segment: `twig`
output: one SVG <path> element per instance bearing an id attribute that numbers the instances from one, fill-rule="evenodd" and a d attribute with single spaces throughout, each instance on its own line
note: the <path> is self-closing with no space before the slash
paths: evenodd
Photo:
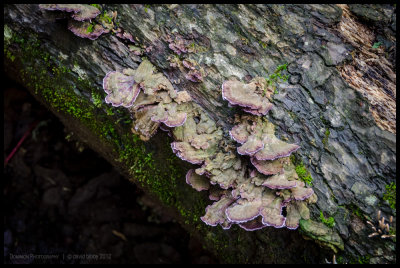
<path id="1" fill-rule="evenodd" d="M 4 164 L 4 168 L 7 164 L 15 154 L 18 150 L 21 145 L 22 145 L 23 141 L 27 138 L 34 128 L 39 122 L 39 120 L 37 120 L 31 124 L 29 128 L 24 134 L 17 144 L 13 149 L 10 154 L 6 157 Z"/>

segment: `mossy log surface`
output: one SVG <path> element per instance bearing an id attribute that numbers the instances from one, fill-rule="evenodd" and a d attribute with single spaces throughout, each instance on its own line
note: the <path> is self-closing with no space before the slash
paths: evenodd
<path id="1" fill-rule="evenodd" d="M 395 133 L 380 128 L 371 113 L 369 100 L 346 82 L 337 69 L 351 61 L 358 50 L 343 40 L 338 27 L 342 17 L 342 8 L 335 5 L 103 5 L 104 10 L 116 11 L 118 26 L 133 35 L 135 43 L 118 38 L 112 33 L 104 34 L 94 41 L 78 37 L 68 30 L 66 19 L 54 19 L 50 13 L 39 9 L 39 5 L 4 5 L 4 65 L 6 74 L 24 86 L 84 142 L 114 165 L 127 179 L 143 188 L 164 206 L 191 233 L 199 237 L 222 263 L 322 263 L 332 259 L 333 253 L 342 262 L 394 263 L 396 246 L 393 239 L 367 238 L 372 231 L 366 221 L 375 222 L 378 209 L 387 218 L 396 215 L 396 209 L 382 198 L 386 193 L 386 186 L 396 181 L 396 142 Z M 269 77 L 279 65 L 287 64 L 288 81 L 278 81 L 273 101 L 274 107 L 266 117 L 276 125 L 276 135 L 281 139 L 302 146 L 295 154 L 296 162 L 305 167 L 312 177 L 312 186 L 319 200 L 310 209 L 312 222 L 302 222 L 298 230 L 267 228 L 249 233 L 235 225 L 229 230 L 205 225 L 200 219 L 210 201 L 206 193 L 193 190 L 185 181 L 186 171 L 194 166 L 179 159 L 172 153 L 170 144 L 173 140 L 161 131 L 146 143 L 130 132 L 132 120 L 126 109 L 113 107 L 104 102 L 103 78 L 108 71 L 137 68 L 143 57 L 147 57 L 171 81 L 181 80 L 173 85 L 178 90 L 187 90 L 191 96 L 226 133 L 232 128 L 234 114 L 241 113 L 240 108 L 230 106 L 221 97 L 221 84 L 233 75 L 245 82 L 256 76 Z M 191 59 L 206 75 L 202 82 L 193 82 L 185 78 L 186 69 L 169 66 L 172 60 Z M 371 27 L 387 47 L 394 44 L 395 22 L 389 30 L 379 31 L 383 24 L 375 23 Z M 167 36 L 187 40 L 189 51 L 178 56 L 169 46 Z M 395 19 L 395 6 L 377 5 L 383 12 L 377 14 L 390 23 Z M 320 221 L 321 210 L 326 218 L 333 217 L 335 224 L 329 228 Z M 142 55 L 138 56 L 132 52 L 136 49 L 142 50 Z M 390 227 L 395 228 L 395 220 Z"/>

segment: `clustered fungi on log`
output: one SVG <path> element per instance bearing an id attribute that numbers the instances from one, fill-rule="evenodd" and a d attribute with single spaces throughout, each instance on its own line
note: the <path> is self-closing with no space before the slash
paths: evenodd
<path id="1" fill-rule="evenodd" d="M 266 114 L 273 106 L 268 100 L 272 93 L 263 78 L 258 77 L 246 84 L 236 81 L 225 81 L 222 87 L 223 98 L 232 104 L 245 107 L 245 111 L 253 115 L 236 116 L 237 125 L 229 132 L 232 139 L 242 144 L 236 151 L 241 155 L 249 155 L 256 170 L 248 167 L 240 156 L 236 154 L 233 141 L 223 139 L 223 130 L 204 112 L 200 106 L 191 101 L 190 95 L 185 91 L 176 91 L 168 79 L 161 73 L 155 72 L 155 67 L 147 60 L 143 60 L 136 70 L 126 69 L 121 72 L 113 71 L 107 73 L 103 80 L 103 88 L 107 94 L 105 101 L 113 105 L 128 108 L 135 120 L 131 131 L 145 141 L 154 135 L 161 123 L 165 125 L 162 129 L 171 133 L 175 141 L 171 143 L 172 150 L 180 158 L 193 164 L 202 165 L 198 168 L 189 170 L 186 176 L 186 182 L 198 191 L 209 190 L 211 200 L 216 202 L 206 207 L 206 213 L 201 219 L 207 224 L 213 226 L 219 224 L 226 230 L 234 223 L 249 231 L 269 226 L 280 228 L 285 226 L 290 229 L 297 229 L 300 219 L 309 219 L 309 212 L 306 203 L 316 203 L 316 196 L 311 188 L 306 188 L 304 182 L 300 181 L 288 156 L 299 148 L 299 145 L 285 143 L 274 136 L 274 126 L 264 118 L 258 116 Z M 286 218 L 282 213 L 282 207 L 286 207 Z M 185 67 L 191 69 L 189 63 L 185 61 Z M 220 187 L 222 191 L 216 191 L 214 187 Z"/>
<path id="2" fill-rule="evenodd" d="M 40 9 L 47 11 L 59 11 L 71 13 L 73 14 L 68 19 L 68 29 L 76 35 L 82 38 L 87 38 L 91 40 L 96 40 L 98 37 L 111 31 L 116 34 L 117 37 L 128 40 L 133 43 L 136 43 L 132 35 L 121 28 L 116 26 L 115 21 L 117 13 L 112 11 L 105 11 L 100 17 L 101 12 L 98 8 L 92 5 L 84 4 L 39 4 Z"/>
<path id="3" fill-rule="evenodd" d="M 299 146 L 294 144 L 289 144 L 278 139 L 274 135 L 274 125 L 261 117 L 244 116 L 239 120 L 239 124 L 232 128 L 230 132 L 230 137 L 242 145 L 237 149 L 239 154 L 252 156 L 253 163 L 261 173 L 263 169 L 262 167 L 264 163 L 270 163 L 262 161 L 268 160 L 272 161 L 273 160 L 288 156 L 299 148 Z M 269 172 L 264 170 L 264 174 Z"/>
<path id="4" fill-rule="evenodd" d="M 106 103 L 111 103 L 114 107 L 122 106 L 129 109 L 132 114 L 136 119 L 131 130 L 143 140 L 148 140 L 155 134 L 160 124 L 163 123 L 169 127 L 174 127 L 182 125 L 186 121 L 187 115 L 185 111 L 186 109 L 184 104 L 191 100 L 190 95 L 185 91 L 177 92 L 167 78 L 160 73 L 155 73 L 154 66 L 147 60 L 143 60 L 136 70 L 130 69 L 126 69 L 122 72 L 114 71 L 107 73 L 103 80 L 103 87 L 107 95 L 105 99 Z"/>
<path id="5" fill-rule="evenodd" d="M 252 164 L 258 169 L 249 172 L 233 154 L 228 154 L 224 157 L 220 152 L 211 160 L 205 161 L 202 167 L 196 171 L 200 175 L 204 174 L 210 178 L 210 182 L 218 183 L 222 189 L 232 188 L 231 193 L 227 192 L 216 202 L 206 208 L 206 215 L 201 218 L 205 223 L 214 226 L 218 224 L 227 229 L 234 223 L 249 231 L 260 229 L 267 226 L 272 226 L 276 228 L 286 227 L 290 229 L 297 229 L 300 219 L 309 219 L 310 217 L 306 203 L 316 203 L 316 196 L 311 188 L 306 188 L 304 182 L 300 181 L 293 165 L 288 157 L 293 152 L 299 149 L 298 145 L 285 143 L 274 136 L 274 126 L 264 118 L 257 116 L 264 115 L 271 109 L 272 105 L 268 100 L 273 92 L 268 88 L 264 78 L 256 77 L 247 84 L 236 81 L 225 81 L 222 86 L 222 96 L 231 104 L 245 107 L 244 111 L 253 114 L 236 117 L 238 124 L 230 132 L 231 138 L 243 145 L 237 148 L 239 155 L 250 155 Z M 282 207 L 286 207 L 286 218 L 282 214 Z"/>

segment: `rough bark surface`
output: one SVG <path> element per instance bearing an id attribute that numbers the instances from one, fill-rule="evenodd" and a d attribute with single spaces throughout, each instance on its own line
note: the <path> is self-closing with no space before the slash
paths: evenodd
<path id="1" fill-rule="evenodd" d="M 108 33 L 93 41 L 76 36 L 68 30 L 65 18 L 55 20 L 53 12 L 40 10 L 38 5 L 4 5 L 5 72 L 29 90 L 90 146 L 119 168 L 128 179 L 146 189 L 161 201 L 189 231 L 203 239 L 205 245 L 225 262 L 272 263 L 324 262 L 334 254 L 343 262 L 394 263 L 396 247 L 393 238 L 367 237 L 372 231 L 366 220 L 376 223 L 378 209 L 386 219 L 397 212 L 383 198 L 387 190 L 385 186 L 395 181 L 396 163 L 395 115 L 391 114 L 395 107 L 381 118 L 372 116 L 369 94 L 357 88 L 357 83 L 351 84 L 351 68 L 344 71 L 345 66 L 354 63 L 356 71 L 363 73 L 362 64 L 357 59 L 361 49 L 345 39 L 339 26 L 342 21 L 343 10 L 360 19 L 359 23 L 371 22 L 371 33 L 378 35 L 387 51 L 386 62 L 368 67 L 377 73 L 366 72 L 363 78 L 370 79 L 374 76 L 383 83 L 382 88 L 375 87 L 392 100 L 396 98 L 390 83 L 395 84 L 395 6 L 375 5 L 375 13 L 361 5 L 348 6 L 324 5 L 105 5 L 103 9 L 117 12 L 118 26 L 133 36 L 135 43 Z M 232 75 L 245 82 L 256 76 L 267 77 L 280 65 L 288 63 L 289 80 L 278 84 L 273 100 L 274 106 L 266 117 L 277 126 L 276 134 L 280 139 L 302 146 L 295 154 L 311 173 L 313 188 L 318 198 L 318 202 L 310 207 L 312 221 L 321 223 L 321 236 L 304 222 L 299 230 L 277 229 L 271 227 L 251 232 L 234 227 L 229 230 L 206 226 L 200 219 L 208 202 L 207 194 L 197 192 L 186 185 L 184 174 L 192 166 L 173 156 L 169 146 L 171 140 L 163 133 L 159 133 L 146 143 L 136 140 L 130 132 L 130 120 L 124 108 L 112 108 L 104 102 L 102 80 L 107 72 L 129 68 L 136 69 L 145 56 L 180 90 L 187 90 L 191 96 L 225 132 L 225 138 L 229 139 L 228 131 L 232 128 L 234 115 L 242 112 L 240 108 L 231 107 L 221 98 L 221 84 Z M 202 82 L 193 82 L 186 78 L 189 70 L 169 65 L 174 60 L 190 59 L 205 74 Z M 189 51 L 178 56 L 169 46 L 171 40 L 183 39 Z M 327 232 L 320 219 L 320 212 L 335 219 L 335 225 Z M 141 56 L 136 55 L 134 49 L 143 51 Z M 390 227 L 395 229 L 395 218 Z"/>

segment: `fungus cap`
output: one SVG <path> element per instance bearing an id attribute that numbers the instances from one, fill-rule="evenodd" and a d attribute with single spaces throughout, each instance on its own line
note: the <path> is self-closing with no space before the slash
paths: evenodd
<path id="1" fill-rule="evenodd" d="M 255 81 L 245 84 L 239 81 L 227 80 L 222 85 L 222 95 L 223 99 L 227 100 L 230 104 L 234 105 L 238 105 L 244 107 L 246 112 L 258 115 L 266 115 L 273 105 L 269 101 L 267 97 L 263 97 L 258 85 Z"/>
<path id="2" fill-rule="evenodd" d="M 282 160 L 286 158 L 282 158 L 271 161 L 265 160 L 267 161 L 262 161 L 258 160 L 254 157 L 251 157 L 250 160 L 254 167 L 256 167 L 257 171 L 265 175 L 273 175 L 279 173 L 283 171 L 283 165 Z"/>
<path id="3" fill-rule="evenodd" d="M 200 219 L 208 225 L 215 226 L 218 224 L 222 224 L 227 221 L 227 219 L 225 213 L 226 208 L 235 200 L 232 198 L 227 196 L 223 196 L 221 199 L 206 207 L 206 211 L 205 215 L 200 218 Z"/>
<path id="4" fill-rule="evenodd" d="M 68 23 L 68 29 L 76 35 L 82 38 L 87 38 L 91 40 L 95 40 L 101 35 L 104 33 L 108 33 L 110 31 L 106 29 L 105 29 L 99 24 L 95 24 L 90 32 L 87 30 L 91 27 L 92 27 L 90 22 L 78 22 L 73 20 L 69 20 Z"/>
<path id="5" fill-rule="evenodd" d="M 239 119 L 241 122 L 232 128 L 229 135 L 236 141 L 242 144 L 241 146 L 237 148 L 238 153 L 242 155 L 248 155 L 253 156 L 257 160 L 274 160 L 280 158 L 289 156 L 292 153 L 301 147 L 297 145 L 284 142 L 275 137 L 273 125 L 265 119 L 257 118 L 255 119 L 249 116 L 243 116 Z M 263 172 L 259 162 L 253 161 L 258 167 Z"/>
<path id="6" fill-rule="evenodd" d="M 262 222 L 261 217 L 258 217 L 250 221 L 242 223 L 239 224 L 239 226 L 247 231 L 253 231 L 261 229 L 270 225 L 264 224 Z"/>
<path id="7" fill-rule="evenodd" d="M 226 215 L 229 220 L 230 221 L 236 223 L 241 223 L 249 221 L 254 219 L 260 215 L 260 209 L 262 205 L 261 199 L 256 199 L 252 201 L 249 201 L 245 199 L 238 199 L 233 205 L 229 206 L 226 210 Z"/>
<path id="8" fill-rule="evenodd" d="M 99 9 L 93 6 L 85 4 L 40 4 L 39 6 L 41 9 L 53 11 L 57 10 L 62 11 L 69 12 L 73 12 L 72 16 L 71 17 L 76 20 L 79 21 L 89 20 L 94 18 L 101 13 Z"/>
<path id="9" fill-rule="evenodd" d="M 191 169 L 187 172 L 186 177 L 186 183 L 190 185 L 196 190 L 198 191 L 207 190 L 210 188 L 209 180 L 206 178 L 195 173 L 193 169 Z"/>
<path id="10" fill-rule="evenodd" d="M 132 106 L 136 99 L 139 94 L 141 88 L 139 84 L 136 83 L 133 77 L 125 75 L 122 73 L 115 71 L 113 71 L 106 74 L 106 75 L 103 79 L 103 88 L 107 94 L 105 99 L 106 103 L 111 103 L 114 107 L 122 106 L 127 108 Z"/>

